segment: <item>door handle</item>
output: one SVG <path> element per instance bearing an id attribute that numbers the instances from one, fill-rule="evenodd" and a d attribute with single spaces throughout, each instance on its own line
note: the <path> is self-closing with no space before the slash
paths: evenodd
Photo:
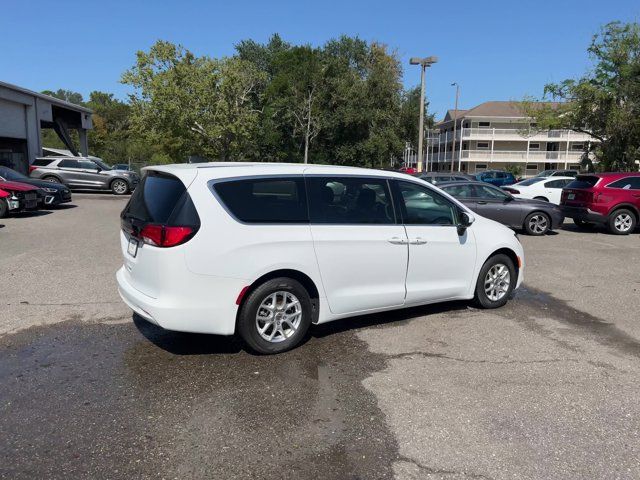
<path id="1" fill-rule="evenodd" d="M 488 203 L 485 201 L 477 201 L 477 204 L 481 205 L 485 205 Z"/>
<path id="2" fill-rule="evenodd" d="M 427 240 L 426 240 L 421 237 L 417 237 L 415 238 L 410 240 L 409 243 L 413 245 L 422 245 L 427 243 Z"/>
<path id="3" fill-rule="evenodd" d="M 398 237 L 393 237 L 389 239 L 388 242 L 392 244 L 402 245 L 406 245 L 408 243 L 407 239 Z"/>

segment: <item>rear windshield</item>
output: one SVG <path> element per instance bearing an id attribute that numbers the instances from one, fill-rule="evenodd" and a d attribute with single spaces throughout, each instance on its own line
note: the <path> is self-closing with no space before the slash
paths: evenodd
<path id="1" fill-rule="evenodd" d="M 568 184 L 565 188 L 572 189 L 588 189 L 593 187 L 596 185 L 600 178 L 596 176 L 586 175 L 578 175 L 575 179 Z"/>
<path id="2" fill-rule="evenodd" d="M 518 183 L 517 185 L 525 186 L 529 186 L 534 184 L 545 180 L 545 178 L 539 177 L 535 177 L 533 178 L 527 179 Z"/>
<path id="3" fill-rule="evenodd" d="M 199 218 L 184 184 L 174 176 L 154 171 L 150 171 L 132 195 L 122 214 L 123 219 L 129 219 L 147 223 L 171 225 L 199 225 Z"/>

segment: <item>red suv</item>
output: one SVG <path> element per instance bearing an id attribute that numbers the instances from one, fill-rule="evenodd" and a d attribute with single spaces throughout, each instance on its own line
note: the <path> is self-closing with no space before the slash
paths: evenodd
<path id="1" fill-rule="evenodd" d="M 640 172 L 633 173 L 607 173 L 579 175 L 563 189 L 560 204 L 565 216 L 573 219 L 574 223 L 581 227 L 593 224 L 605 224 L 611 233 L 623 235 L 631 233 L 635 228 L 640 218 Z"/>

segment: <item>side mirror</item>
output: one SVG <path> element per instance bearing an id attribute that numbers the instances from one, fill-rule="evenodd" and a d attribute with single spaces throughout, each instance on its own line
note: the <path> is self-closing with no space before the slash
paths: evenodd
<path id="1" fill-rule="evenodd" d="M 460 219 L 457 228 L 459 235 L 463 235 L 467 228 L 471 226 L 475 221 L 475 217 L 470 213 L 462 211 L 460 215 Z"/>

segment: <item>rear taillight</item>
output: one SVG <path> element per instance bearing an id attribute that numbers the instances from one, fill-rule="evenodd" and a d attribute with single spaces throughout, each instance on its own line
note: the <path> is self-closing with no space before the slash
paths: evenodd
<path id="1" fill-rule="evenodd" d="M 139 237 L 145 243 L 159 247 L 171 247 L 179 245 L 187 241 L 194 235 L 196 231 L 193 227 L 181 226 L 169 226 L 154 224 L 147 224 L 140 230 Z"/>
<path id="2" fill-rule="evenodd" d="M 31 165 L 29 167 L 29 173 L 30 173 L 37 169 L 39 167 Z"/>

